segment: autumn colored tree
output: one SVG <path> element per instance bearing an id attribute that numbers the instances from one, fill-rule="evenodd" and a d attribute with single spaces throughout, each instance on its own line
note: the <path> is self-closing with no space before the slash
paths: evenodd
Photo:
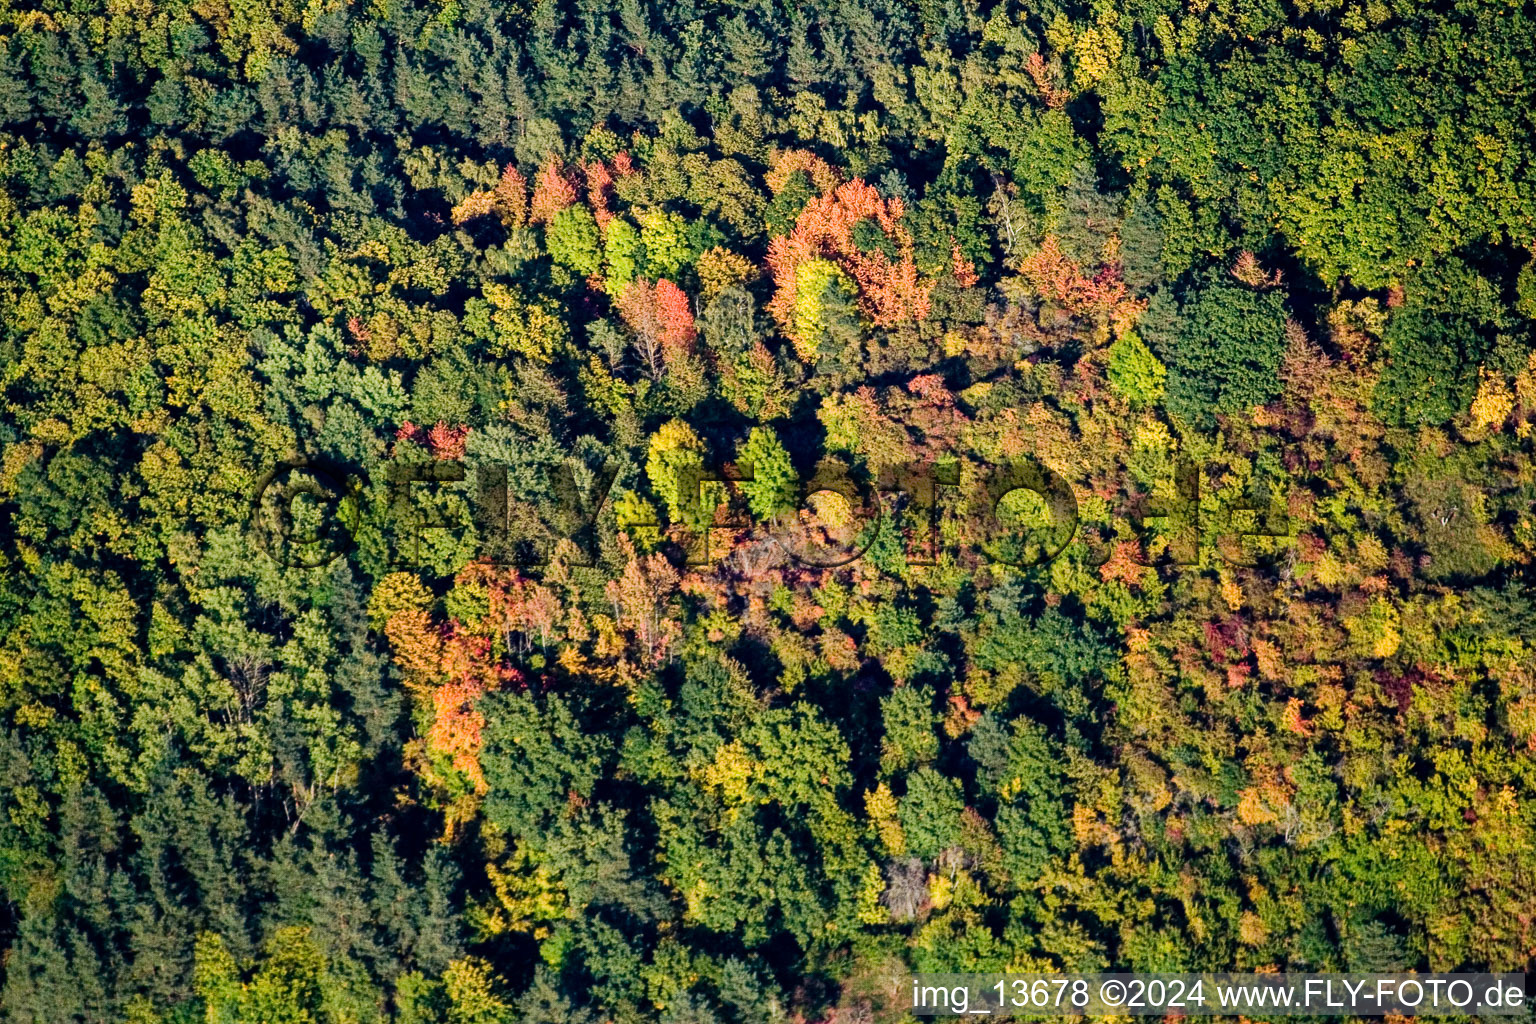
<path id="1" fill-rule="evenodd" d="M 429 728 L 424 738 L 427 754 L 446 758 L 451 767 L 465 776 L 479 793 L 486 788 L 478 757 L 485 718 L 475 705 L 484 694 L 522 681 L 522 674 L 506 662 L 513 633 L 551 629 L 547 596 L 531 600 L 525 584 L 515 572 L 497 570 L 483 563 L 471 563 L 457 577 L 455 594 L 467 590 L 483 596 L 484 605 L 470 622 L 450 616 L 435 622 L 430 611 L 431 596 L 412 578 L 400 573 L 377 614 L 387 616 L 383 629 L 398 663 L 414 686 L 430 703 Z"/>
<path id="2" fill-rule="evenodd" d="M 583 165 L 588 204 L 600 229 L 605 229 L 615 216 L 610 208 L 614 178 L 607 166 L 600 161 L 590 161 Z"/>
<path id="3" fill-rule="evenodd" d="M 717 246 L 702 253 L 696 263 L 696 267 L 705 300 L 712 299 L 727 289 L 744 284 L 754 276 L 755 268 L 746 257 L 723 247 Z"/>
<path id="4" fill-rule="evenodd" d="M 431 428 L 419 427 L 407 420 L 395 431 L 396 441 L 407 441 L 426 448 L 434 459 L 448 461 L 459 459 L 464 456 L 468 437 L 472 428 L 466 425 L 453 425 L 440 421 Z"/>
<path id="5" fill-rule="evenodd" d="M 665 657 L 669 648 L 680 633 L 680 626 L 668 616 L 667 606 L 680 581 L 677 572 L 661 553 L 641 556 L 629 548 L 626 566 L 621 577 L 608 583 L 605 593 L 612 605 L 615 621 L 632 632 L 644 663 L 653 665 Z"/>
<path id="6" fill-rule="evenodd" d="M 663 501 L 673 522 L 694 523 L 702 513 L 698 506 L 703 493 L 695 491 L 704 467 L 704 443 L 690 426 L 682 420 L 674 419 L 663 423 L 650 440 L 647 451 L 646 474 L 652 489 Z"/>
<path id="7" fill-rule="evenodd" d="M 479 217 L 495 213 L 507 228 L 524 227 L 528 220 L 528 197 L 526 180 L 513 164 L 508 163 L 494 189 L 475 191 L 454 207 L 451 214 L 454 224 L 462 224 Z"/>
<path id="8" fill-rule="evenodd" d="M 843 182 L 838 172 L 825 161 L 806 149 L 788 148 L 774 154 L 770 168 L 764 179 L 770 191 L 775 194 L 781 193 L 796 174 L 803 174 L 818 194 L 824 195 L 836 189 Z"/>
<path id="9" fill-rule="evenodd" d="M 1105 263 L 1090 277 L 1063 254 L 1055 237 L 1048 234 L 1037 250 L 1020 261 L 1020 273 L 1043 298 L 1058 304 L 1068 313 L 1088 319 L 1097 329 L 1102 341 L 1112 332 L 1116 338 L 1127 333 L 1146 305 L 1145 301 L 1133 298 L 1123 281 L 1120 266 L 1115 263 Z"/>
<path id="10" fill-rule="evenodd" d="M 690 301 L 685 293 L 673 283 L 664 279 L 651 283 L 639 277 L 630 283 L 617 302 L 618 310 L 632 333 L 634 346 L 648 374 L 654 379 L 660 379 L 665 367 L 691 351 L 697 335 Z"/>
<path id="11" fill-rule="evenodd" d="M 568 170 L 558 158 L 552 156 L 547 158 L 536 178 L 528 215 L 529 222 L 536 224 L 547 224 L 553 221 L 557 214 L 575 204 L 579 194 L 579 185 L 576 176 Z"/>
<path id="12" fill-rule="evenodd" d="M 812 343 L 801 337 L 801 325 L 796 323 L 799 288 L 805 276 L 801 268 L 820 259 L 831 260 L 857 284 L 860 311 L 876 326 L 885 327 L 925 318 L 929 309 L 929 286 L 920 283 L 912 257 L 912 237 L 900 223 L 904 210 L 900 199 L 882 199 L 876 189 L 855 179 L 810 202 L 799 216 L 791 233 L 771 240 L 767 260 L 777 288 L 768 308 L 800 349 Z M 893 258 L 880 248 L 862 249 L 853 240 L 855 225 L 874 224 L 897 256 Z"/>

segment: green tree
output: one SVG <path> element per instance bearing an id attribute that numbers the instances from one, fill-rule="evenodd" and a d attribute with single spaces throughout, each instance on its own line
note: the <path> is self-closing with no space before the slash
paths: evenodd
<path id="1" fill-rule="evenodd" d="M 1222 280 L 1205 281 L 1182 303 L 1176 333 L 1165 358 L 1168 373 L 1167 406 L 1172 414 L 1189 425 L 1209 429 L 1216 413 L 1241 414 L 1280 395 L 1278 368 L 1285 349 L 1286 307 L 1281 292 L 1256 290 Z"/>
<path id="2" fill-rule="evenodd" d="M 582 726 L 578 706 L 555 694 L 538 699 L 528 693 L 504 693 L 490 695 L 478 706 L 486 719 L 480 761 L 488 787 L 485 816 L 512 837 L 542 837 L 557 816 L 566 809 L 572 796 L 590 799 L 603 772 L 612 746 L 605 736 L 589 734 Z"/>
<path id="3" fill-rule="evenodd" d="M 939 740 L 936 730 L 938 717 L 932 710 L 933 692 L 929 687 L 907 685 L 898 687 L 879 701 L 884 732 L 881 742 L 881 771 L 890 774 L 933 763 L 939 752 Z"/>
<path id="4" fill-rule="evenodd" d="M 1127 332 L 1110 346 L 1107 376 L 1112 388 L 1130 401 L 1133 406 L 1146 406 L 1155 404 L 1162 399 L 1166 388 L 1167 370 L 1135 332 Z"/>
<path id="5" fill-rule="evenodd" d="M 787 235 L 793 228 L 800 213 L 817 195 L 811 179 L 805 171 L 796 171 L 788 176 L 783 187 L 771 199 L 764 213 L 764 223 L 770 237 Z"/>
<path id="6" fill-rule="evenodd" d="M 751 479 L 743 479 L 739 485 L 754 516 L 762 522 L 791 513 L 799 506 L 800 494 L 799 480 L 789 455 L 772 429 L 767 427 L 754 427 L 737 452 L 737 464 L 745 470 L 750 469 Z"/>
<path id="7" fill-rule="evenodd" d="M 604 243 L 605 287 L 610 296 L 616 298 L 621 296 L 646 263 L 646 253 L 639 228 L 626 218 L 621 216 L 609 223 Z"/>
<path id="8" fill-rule="evenodd" d="M 1444 423 L 1469 407 L 1478 387 L 1478 366 L 1488 346 L 1475 321 L 1465 314 L 1439 314 L 1421 309 L 1404 309 L 1392 316 L 1382 337 L 1383 357 L 1382 375 L 1373 395 L 1373 406 L 1387 422 L 1403 425 Z"/>
<path id="9" fill-rule="evenodd" d="M 945 776 L 932 768 L 922 768 L 908 776 L 906 793 L 899 800 L 899 819 L 911 854 L 925 860 L 931 860 L 959 841 L 961 829 L 961 813 L 964 807 L 959 781 Z"/>
<path id="10" fill-rule="evenodd" d="M 604 255 L 598 225 L 590 209 L 580 204 L 567 208 L 557 213 L 546 229 L 545 244 L 552 261 L 585 277 L 596 275 L 602 268 Z"/>

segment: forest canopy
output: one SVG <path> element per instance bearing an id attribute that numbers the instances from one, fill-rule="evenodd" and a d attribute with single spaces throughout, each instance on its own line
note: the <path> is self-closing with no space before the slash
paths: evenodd
<path id="1" fill-rule="evenodd" d="M 1536 955 L 1536 6 L 1525 2 L 1015 0 L 371 0 L 0 0 L 0 1018 L 20 1024 L 738 1024 L 898 1022 L 908 1007 L 892 974 L 919 971 L 1524 971 Z"/>

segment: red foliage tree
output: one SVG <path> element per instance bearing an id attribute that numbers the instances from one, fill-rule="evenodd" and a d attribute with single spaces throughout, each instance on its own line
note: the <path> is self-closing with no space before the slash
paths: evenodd
<path id="1" fill-rule="evenodd" d="M 472 428 L 466 425 L 452 426 L 441 420 L 431 428 L 420 427 L 407 420 L 395 432 L 396 441 L 405 441 L 427 448 L 435 459 L 452 460 L 462 458 L 465 454 L 467 438 Z"/>
<path id="2" fill-rule="evenodd" d="M 636 349 L 651 376 L 658 379 L 666 365 L 691 352 L 697 334 L 689 298 L 673 282 L 663 279 L 653 284 L 639 277 L 628 285 L 616 303 L 619 313 L 634 334 Z"/>
<path id="3" fill-rule="evenodd" d="M 551 156 L 544 165 L 537 178 L 529 213 L 531 223 L 548 223 L 561 211 L 575 204 L 579 195 L 577 182 L 558 158 Z"/>

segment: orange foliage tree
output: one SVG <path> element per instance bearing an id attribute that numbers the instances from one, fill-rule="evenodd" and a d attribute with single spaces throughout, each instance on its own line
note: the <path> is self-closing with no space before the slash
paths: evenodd
<path id="1" fill-rule="evenodd" d="M 625 537 L 620 543 L 627 556 L 627 565 L 621 578 L 607 583 L 606 595 L 612 604 L 616 623 L 633 635 L 643 660 L 650 666 L 663 660 L 671 644 L 681 635 L 680 625 L 667 614 L 667 607 L 680 582 L 678 571 L 659 553 L 640 557 Z"/>
<path id="2" fill-rule="evenodd" d="M 448 757 L 454 769 L 464 774 L 479 792 L 486 788 L 478 757 L 484 718 L 474 705 L 488 692 L 524 682 L 522 674 L 508 664 L 507 653 L 537 643 L 547 647 L 563 614 L 559 600 L 544 586 L 524 580 L 514 569 L 473 561 L 456 575 L 455 586 L 470 588 L 483 596 L 485 613 L 469 623 L 452 617 L 436 623 L 420 600 L 394 611 L 384 623 L 384 632 L 397 663 L 406 674 L 409 685 L 431 703 L 432 721 L 425 738 L 428 754 Z"/>
<path id="3" fill-rule="evenodd" d="M 658 317 L 662 330 L 662 343 L 666 352 L 687 353 L 696 339 L 696 329 L 690 301 L 686 294 L 671 281 L 661 279 L 656 282 L 654 291 Z"/>
<path id="4" fill-rule="evenodd" d="M 833 260 L 857 282 L 860 310 L 875 326 L 888 327 L 925 318 L 930 309 L 929 285 L 920 281 L 913 257 L 913 238 L 900 221 L 905 209 L 899 199 L 883 199 L 875 188 L 856 178 L 811 201 L 800 214 L 790 235 L 772 239 L 766 258 L 777 288 L 768 308 L 791 338 L 795 338 L 796 269 L 821 257 Z M 867 252 L 854 242 L 854 227 L 865 220 L 875 222 L 895 253 L 894 259 L 878 248 Z"/>
<path id="5" fill-rule="evenodd" d="M 1133 298 L 1123 280 L 1119 263 L 1106 263 L 1093 275 L 1088 275 L 1061 251 L 1055 236 L 1048 234 L 1039 248 L 1020 263 L 1020 272 L 1038 294 L 1062 307 L 1072 314 L 1090 319 L 1105 333 L 1112 328 L 1117 337 L 1129 330 L 1146 306 L 1145 301 Z"/>
<path id="6" fill-rule="evenodd" d="M 957 282 L 963 287 L 969 288 L 975 285 L 979 279 L 974 262 L 965 256 L 958 243 L 952 240 L 952 247 L 951 258 L 953 274 Z"/>
<path id="7" fill-rule="evenodd" d="M 1036 86 L 1042 98 L 1050 109 L 1062 109 L 1071 98 L 1070 91 L 1061 86 L 1062 70 L 1058 61 L 1050 66 L 1039 52 L 1030 55 L 1026 62 L 1026 70 Z"/>
<path id="8" fill-rule="evenodd" d="M 520 675 L 494 655 L 492 639 L 467 629 L 455 620 L 437 625 L 423 608 L 398 611 L 384 626 L 396 663 L 406 672 L 412 686 L 431 700 L 432 722 L 425 739 L 429 754 L 449 756 L 453 768 L 463 773 L 479 792 L 486 788 L 478 757 L 484 718 L 474 705 L 485 693 L 520 680 Z"/>
<path id="9" fill-rule="evenodd" d="M 512 163 L 508 163 L 498 184 L 491 191 L 480 190 L 470 194 L 452 210 L 451 217 L 454 224 L 459 225 L 478 217 L 496 213 L 507 228 L 525 227 L 528 217 L 527 181 Z"/>
<path id="10" fill-rule="evenodd" d="M 528 198 L 527 181 L 514 165 L 509 163 L 506 167 L 500 180 L 494 190 L 496 207 L 504 222 L 510 227 L 520 227 L 526 225 L 528 214 Z"/>
<path id="11" fill-rule="evenodd" d="M 605 229 L 615 216 L 608 206 L 613 184 L 613 177 L 604 163 L 599 160 L 586 163 L 584 167 L 588 202 L 600 228 Z"/>

